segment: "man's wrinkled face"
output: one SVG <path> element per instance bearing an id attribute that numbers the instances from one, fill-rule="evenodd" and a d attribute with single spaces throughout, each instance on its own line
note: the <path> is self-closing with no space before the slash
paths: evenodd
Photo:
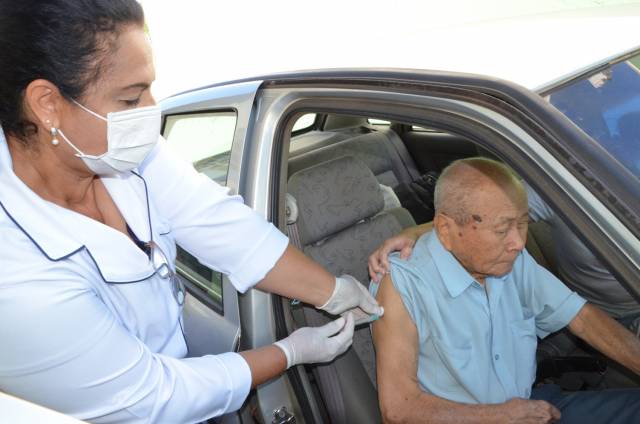
<path id="1" fill-rule="evenodd" d="M 513 264 L 519 253 L 525 247 L 528 225 L 528 211 L 526 193 L 519 187 L 503 189 L 496 186 L 489 186 L 476 193 L 469 209 L 469 213 L 464 222 L 456 222 L 451 218 L 446 216 L 438 218 L 448 220 L 447 240 L 443 244 L 473 277 L 483 282 L 485 277 L 505 275 L 511 271 Z"/>

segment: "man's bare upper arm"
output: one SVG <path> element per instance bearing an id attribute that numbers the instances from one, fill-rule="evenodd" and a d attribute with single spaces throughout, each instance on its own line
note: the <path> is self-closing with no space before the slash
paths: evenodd
<path id="1" fill-rule="evenodd" d="M 408 396 L 413 396 L 420 391 L 417 380 L 418 354 L 418 335 L 416 327 L 405 307 L 400 295 L 396 290 L 388 274 L 381 281 L 376 300 L 386 309 L 384 315 L 372 325 L 373 337 L 376 350 L 377 379 L 381 406 L 383 410 L 390 405 L 397 405 L 406 400 Z"/>
<path id="2" fill-rule="evenodd" d="M 373 336 L 376 349 L 377 377 L 379 401 L 384 422 L 420 423 L 427 422 L 441 423 L 458 422 L 503 422 L 505 418 L 505 407 L 501 405 L 472 405 L 458 403 L 426 393 L 419 386 L 417 375 L 419 348 L 418 331 L 407 310 L 389 275 L 382 279 L 376 300 L 385 308 L 384 316 L 373 323 Z"/>

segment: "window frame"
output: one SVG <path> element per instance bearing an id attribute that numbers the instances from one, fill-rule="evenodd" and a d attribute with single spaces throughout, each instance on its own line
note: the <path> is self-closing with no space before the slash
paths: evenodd
<path id="1" fill-rule="evenodd" d="M 223 273 L 210 268 L 205 265 L 200 263 L 196 257 L 181 247 L 176 242 L 176 249 L 182 251 L 191 257 L 203 266 L 210 270 L 212 274 L 212 280 L 215 279 L 218 286 L 220 295 L 218 299 L 211 297 L 203 287 L 204 283 L 198 281 L 198 276 L 204 280 L 204 277 L 176 258 L 175 264 L 177 272 L 181 276 L 186 288 L 189 293 L 216 313 L 224 317 L 225 313 L 224 301 L 225 293 L 223 280 L 225 277 Z M 229 171 L 232 159 L 232 154 L 236 133 L 238 129 L 239 115 L 238 110 L 234 108 L 215 108 L 193 111 L 189 111 L 173 113 L 168 113 L 162 117 L 161 133 L 164 138 L 167 127 L 168 119 L 183 116 L 210 115 L 220 113 L 233 113 L 235 118 L 234 131 L 229 144 L 229 160 L 227 163 L 227 169 L 225 177 L 225 185 L 212 179 L 216 183 L 227 186 L 229 176 Z M 207 290 L 216 291 L 208 287 Z"/>

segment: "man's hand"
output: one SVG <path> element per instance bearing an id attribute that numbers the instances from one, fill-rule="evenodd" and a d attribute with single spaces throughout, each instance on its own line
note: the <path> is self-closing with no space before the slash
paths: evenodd
<path id="1" fill-rule="evenodd" d="M 368 267 L 370 278 L 378 283 L 384 275 L 388 273 L 390 268 L 388 260 L 389 254 L 396 251 L 400 251 L 400 257 L 403 259 L 408 259 L 419 236 L 416 233 L 404 232 L 398 235 L 384 241 L 382 245 L 377 248 L 369 257 L 368 262 Z"/>
<path id="2" fill-rule="evenodd" d="M 523 424 L 541 424 L 552 423 L 560 420 L 561 414 L 559 410 L 548 402 L 540 400 L 527 400 L 519 398 L 514 398 L 501 405 L 504 413 L 506 423 Z"/>

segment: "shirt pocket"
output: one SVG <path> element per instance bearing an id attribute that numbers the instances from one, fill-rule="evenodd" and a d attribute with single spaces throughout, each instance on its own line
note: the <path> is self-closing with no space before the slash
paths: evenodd
<path id="1" fill-rule="evenodd" d="M 517 387 L 519 393 L 530 393 L 531 386 L 535 380 L 536 368 L 536 356 L 537 342 L 535 316 L 521 320 L 513 321 L 510 325 L 513 336 L 513 342 L 512 346 L 513 350 Z"/>
<path id="2" fill-rule="evenodd" d="M 460 386 L 469 387 L 468 384 L 473 382 L 467 381 L 475 375 L 471 369 L 472 357 L 472 349 L 471 345 L 456 346 L 438 339 L 434 338 L 434 346 L 437 354 L 440 360 L 440 364 L 433 364 L 435 367 L 435 377 L 437 387 L 444 392 L 457 393 L 460 391 Z"/>

